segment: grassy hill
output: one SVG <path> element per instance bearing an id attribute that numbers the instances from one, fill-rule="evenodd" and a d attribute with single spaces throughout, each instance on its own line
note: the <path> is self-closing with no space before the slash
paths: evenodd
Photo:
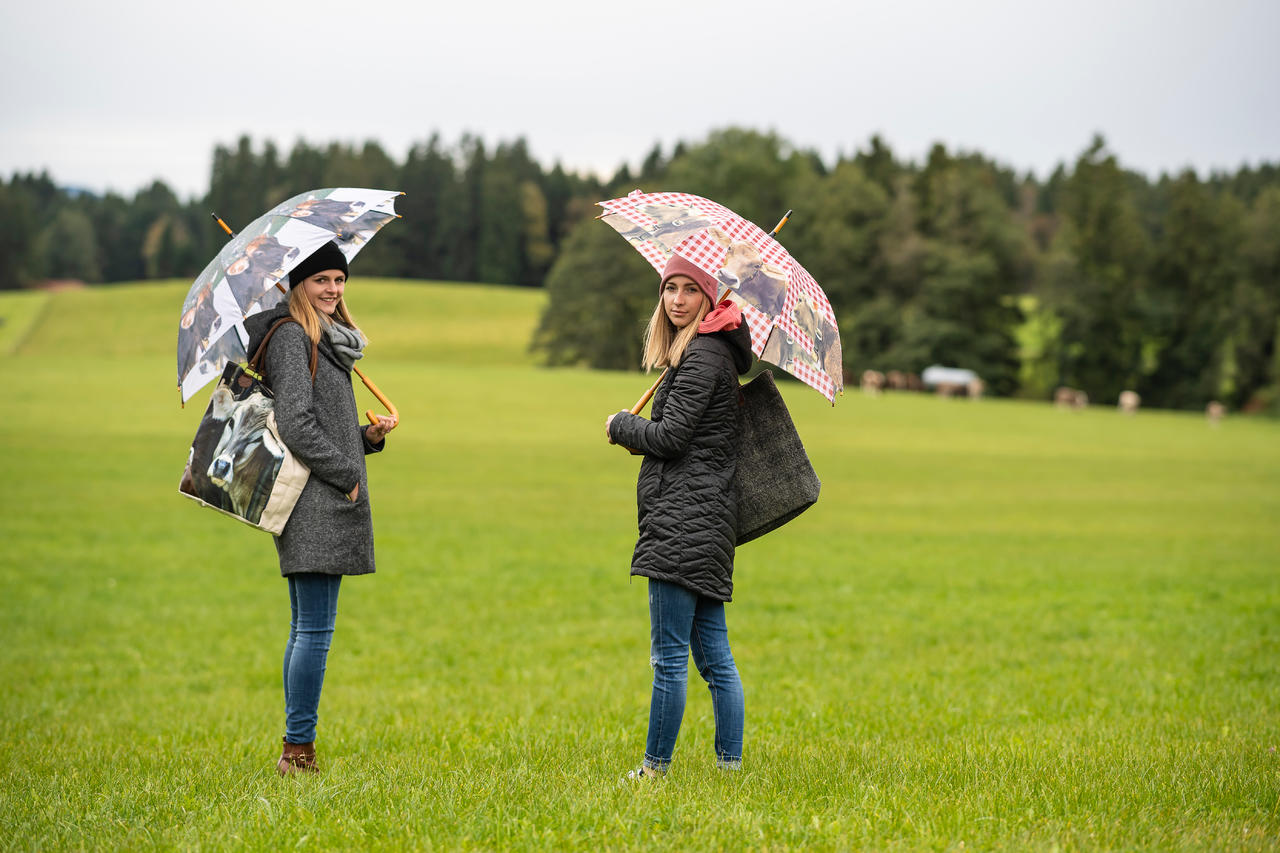
<path id="1" fill-rule="evenodd" d="M 726 778 L 713 770 L 711 704 L 695 672 L 672 775 L 639 791 L 618 781 L 642 756 L 650 679 L 645 584 L 626 578 L 634 532 L 634 458 L 604 443 L 602 422 L 648 384 L 640 374 L 538 368 L 526 350 L 544 296 L 539 291 L 396 281 L 356 281 L 348 295 L 372 342 L 362 366 L 396 402 L 404 422 L 370 466 L 379 573 L 344 582 L 320 718 L 321 778 L 281 781 L 272 770 L 282 728 L 280 667 L 289 609 L 269 538 L 181 499 L 175 485 L 209 391 L 180 409 L 174 373 L 176 322 L 185 281 L 0 297 L 0 379 L 6 416 L 0 424 L 0 626 L 0 837 L 7 848 L 634 849 L 664 848 L 973 849 L 1274 849 L 1280 839 L 1280 664 L 1280 424 L 1231 418 L 1215 429 L 1189 413 L 1060 412 L 1043 403 L 848 394 L 834 407 L 794 382 L 782 388 L 824 485 L 820 503 L 786 528 L 739 550 L 729 625 L 747 694 L 746 771 Z"/>

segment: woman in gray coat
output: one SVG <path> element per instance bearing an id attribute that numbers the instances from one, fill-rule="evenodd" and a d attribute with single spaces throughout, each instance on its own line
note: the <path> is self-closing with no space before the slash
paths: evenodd
<path id="1" fill-rule="evenodd" d="M 639 534 L 630 574 L 648 577 L 653 683 L 647 740 L 642 767 L 628 774 L 633 778 L 660 776 L 668 771 L 684 711 L 689 652 L 711 692 L 716 731 L 715 746 L 717 766 L 731 770 L 741 766 L 744 722 L 744 694 L 728 640 L 724 606 L 731 598 L 738 501 L 734 480 L 741 423 L 738 376 L 752 365 L 749 331 L 738 308 L 727 301 L 713 309 L 718 284 L 714 277 L 677 255 L 667 264 L 661 279 L 659 301 L 646 333 L 645 366 L 671 368 L 653 398 L 652 421 L 625 411 L 609 417 L 606 426 L 609 441 L 644 453 L 637 485 Z"/>
<path id="2" fill-rule="evenodd" d="M 321 688 L 334 625 L 341 576 L 373 573 L 375 569 L 372 526 L 364 455 L 384 449 L 386 434 L 397 422 L 383 415 L 376 424 L 361 426 L 352 387 L 351 368 L 367 342 L 348 312 L 343 297 L 347 273 L 347 259 L 332 241 L 304 260 L 289 274 L 290 292 L 286 305 L 249 318 L 250 351 L 254 351 L 269 329 L 284 317 L 297 321 L 280 324 L 269 340 L 264 361 L 266 378 L 275 395 L 275 416 L 282 441 L 312 471 L 293 512 L 276 542 L 282 575 L 288 580 L 291 608 L 290 632 L 283 663 L 286 722 L 283 751 L 276 768 L 281 775 L 317 771 L 314 743 Z"/>

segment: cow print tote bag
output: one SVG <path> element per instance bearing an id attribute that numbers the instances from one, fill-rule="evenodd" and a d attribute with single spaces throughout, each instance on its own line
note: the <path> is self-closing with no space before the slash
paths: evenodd
<path id="1" fill-rule="evenodd" d="M 740 406 L 743 416 L 735 478 L 738 488 L 737 544 L 748 542 L 782 526 L 817 502 L 821 484 L 812 466 L 770 370 L 766 370 L 740 388 Z"/>
<path id="2" fill-rule="evenodd" d="M 275 418 L 273 395 L 258 368 L 269 339 L 282 324 L 295 321 L 285 317 L 272 326 L 248 364 L 228 363 L 216 387 L 190 447 L 188 462 L 179 484 L 180 493 L 213 509 L 275 535 L 280 535 L 309 477 L 310 469 L 293 455 L 280 438 Z M 316 353 L 312 354 L 313 379 Z"/>

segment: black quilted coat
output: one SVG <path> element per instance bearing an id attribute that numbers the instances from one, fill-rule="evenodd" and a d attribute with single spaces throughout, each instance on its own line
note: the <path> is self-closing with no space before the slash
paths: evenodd
<path id="1" fill-rule="evenodd" d="M 639 536 L 633 557 L 631 574 L 673 582 L 716 600 L 731 601 L 737 503 L 734 480 L 740 424 L 738 377 L 752 365 L 749 333 L 745 322 L 736 330 L 698 335 L 686 350 L 679 366 L 666 377 L 653 398 L 653 420 L 623 412 L 610 423 L 610 436 L 616 443 L 644 452 L 637 485 Z"/>

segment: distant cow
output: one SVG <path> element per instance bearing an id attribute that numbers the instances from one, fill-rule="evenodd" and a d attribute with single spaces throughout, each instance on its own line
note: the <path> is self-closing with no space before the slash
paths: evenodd
<path id="1" fill-rule="evenodd" d="M 1211 426 L 1217 427 L 1226 413 L 1226 407 L 1218 401 L 1214 400 L 1207 403 L 1205 414 Z"/>
<path id="2" fill-rule="evenodd" d="M 898 370 L 891 370 L 886 373 L 887 388 L 894 390 L 907 390 L 908 387 L 906 374 L 902 371 Z"/>
<path id="3" fill-rule="evenodd" d="M 885 386 L 886 380 L 885 375 L 879 371 L 868 369 L 861 374 L 860 386 L 863 392 L 871 396 L 878 396 Z"/>
<path id="4" fill-rule="evenodd" d="M 961 395 L 967 387 L 967 383 L 965 384 L 948 382 L 940 382 L 935 384 L 935 391 L 938 396 L 943 397 L 951 397 Z"/>
<path id="5" fill-rule="evenodd" d="M 974 400 L 981 399 L 985 391 L 985 382 L 980 378 L 975 378 L 966 385 L 966 391 L 969 398 Z"/>
<path id="6" fill-rule="evenodd" d="M 1065 386 L 1061 386 L 1055 390 L 1054 399 L 1054 405 L 1059 408 L 1081 410 L 1088 406 L 1089 398 L 1085 391 Z"/>
<path id="7" fill-rule="evenodd" d="M 1124 390 L 1119 394 L 1118 403 L 1118 408 L 1123 414 L 1130 415 L 1135 414 L 1140 405 L 1140 396 L 1135 392 L 1131 390 Z"/>

